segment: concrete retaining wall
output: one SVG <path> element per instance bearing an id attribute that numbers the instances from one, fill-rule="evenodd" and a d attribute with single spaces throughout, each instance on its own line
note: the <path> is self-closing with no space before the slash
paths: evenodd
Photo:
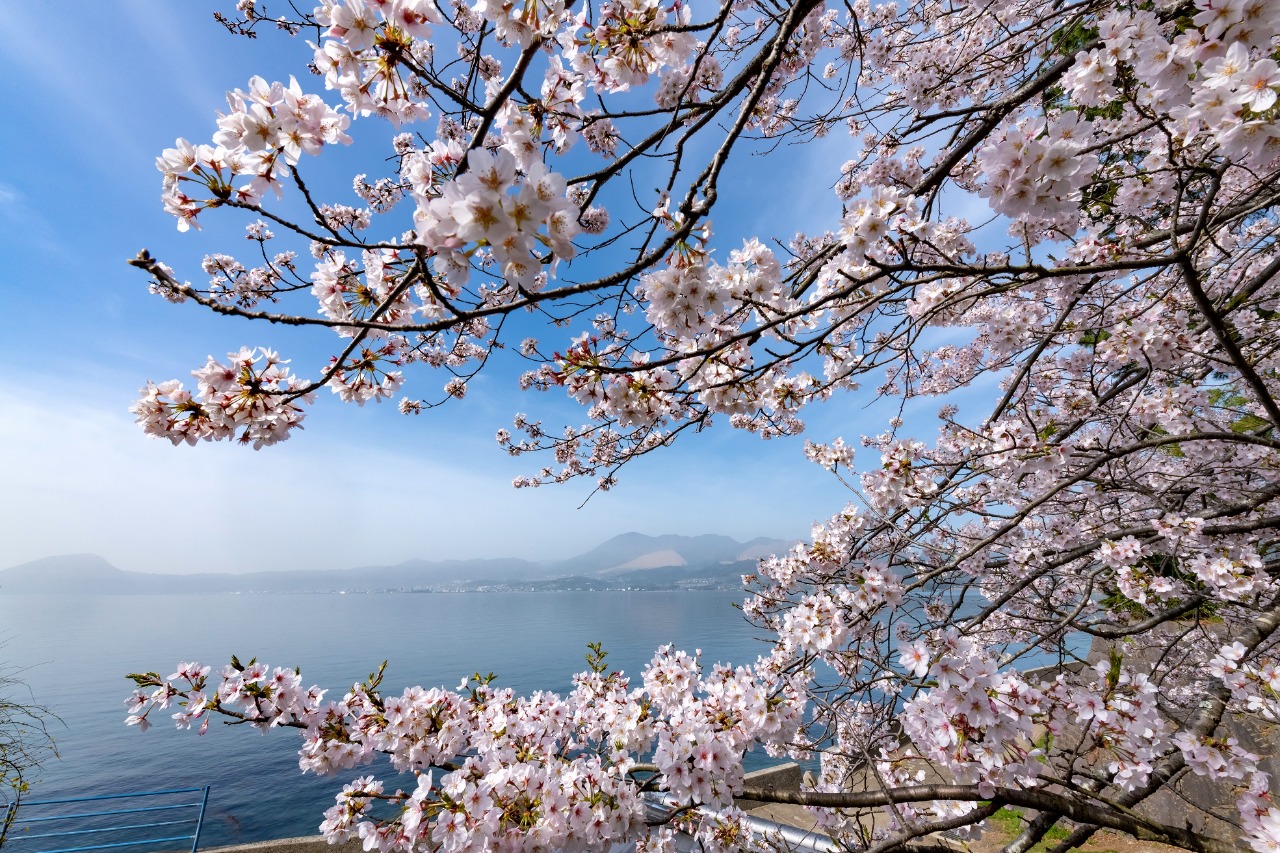
<path id="1" fill-rule="evenodd" d="M 256 843 L 210 848 L 201 848 L 202 853 L 362 853 L 363 848 L 359 840 L 355 839 L 339 845 L 329 845 L 323 837 L 319 835 L 266 841 Z"/>
<path id="2" fill-rule="evenodd" d="M 798 763 L 791 762 L 781 764 L 744 774 L 744 785 L 748 787 L 757 787 L 772 791 L 800 791 L 804 772 Z M 748 812 L 765 804 L 754 800 L 736 799 L 734 804 Z"/>

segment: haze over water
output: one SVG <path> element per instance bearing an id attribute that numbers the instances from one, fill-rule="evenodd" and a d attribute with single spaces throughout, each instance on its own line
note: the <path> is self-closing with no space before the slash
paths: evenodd
<path id="1" fill-rule="evenodd" d="M 167 717 L 152 716 L 154 727 L 145 734 L 123 724 L 131 684 L 123 677 L 128 672 L 153 670 L 168 676 L 180 660 L 198 660 L 219 669 L 233 652 L 245 660 L 254 655 L 271 666 L 301 666 L 304 684 L 320 684 L 335 698 L 387 659 L 386 693 L 414 684 L 453 688 L 473 672 L 498 674 L 498 684 L 521 691 L 570 689 L 572 675 L 583 669 L 587 642 L 603 642 L 610 666 L 636 676 L 658 646 L 668 642 L 689 651 L 702 648 L 704 666 L 718 662 L 749 663 L 768 649 L 733 604 L 741 600 L 741 592 L 667 592 L 563 592 L 551 593 L 153 596 L 0 595 L 0 661 L 29 668 L 23 676 L 38 702 L 53 709 L 66 725 L 52 724 L 62 755 L 37 774 L 33 799 L 213 785 L 201 847 L 313 834 L 335 793 L 361 770 L 326 777 L 302 776 L 296 765 L 297 732 L 278 730 L 265 734 L 213 722 L 207 735 L 175 730 Z M 752 768 L 771 762 L 762 753 L 748 756 Z"/>

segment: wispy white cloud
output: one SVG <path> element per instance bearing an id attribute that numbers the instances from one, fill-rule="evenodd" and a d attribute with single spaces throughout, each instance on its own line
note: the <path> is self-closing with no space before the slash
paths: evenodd
<path id="1" fill-rule="evenodd" d="M 656 465 L 635 467 L 619 492 L 599 495 L 579 511 L 584 489 L 559 487 L 517 492 L 502 454 L 478 452 L 472 436 L 424 426 L 420 441 L 365 441 L 335 417 L 285 444 L 259 452 L 231 445 L 178 447 L 145 438 L 135 427 L 120 400 L 101 399 L 91 387 L 69 383 L 56 392 L 0 384 L 0 468 L 6 472 L 0 498 L 0 568 L 58 553 L 94 552 L 129 570 L 180 572 L 354 567 L 426 559 L 516 556 L 538 559 L 568 557 L 621 532 L 725 533 L 739 538 L 800 535 L 811 520 L 840 506 L 818 488 L 823 473 L 800 466 L 776 465 L 766 457 L 736 463 L 745 454 L 722 445 L 740 440 L 729 435 Z"/>
<path id="2" fill-rule="evenodd" d="M 24 248 L 45 253 L 59 251 L 62 247 L 57 235 L 57 231 L 49 220 L 31 204 L 24 194 L 12 185 L 0 183 L 0 223 L 4 223 L 9 234 L 17 236 Z"/>
<path id="3" fill-rule="evenodd" d="M 192 44 L 204 41 L 215 24 L 200 5 L 130 2 L 84 5 L 76 10 L 75 21 L 59 24 L 60 50 L 50 51 L 41 39 L 13 38 L 0 41 L 0 66 L 14 91 L 22 91 L 29 127 L 55 120 L 59 125 L 46 130 L 55 147 L 92 152 L 91 163 L 102 164 L 96 177 L 110 180 L 130 164 L 149 167 L 158 151 L 149 139 L 163 115 L 169 141 L 197 120 L 201 123 L 185 131 L 213 128 L 213 110 L 222 105 L 227 85 L 244 85 L 238 73 L 232 79 L 227 61 L 215 49 L 192 50 Z M 40 32 L 47 27 L 48 10 L 39 5 L 7 4 L 4 19 L 11 32 Z"/>
<path id="4" fill-rule="evenodd" d="M 502 485 L 463 468 L 438 465 L 402 454 L 331 442 L 298 440 L 263 453 L 228 445 L 177 447 L 143 437 L 120 406 L 113 411 L 73 395 L 41 396 L 26 389 L 0 388 L 0 466 L 6 473 L 0 507 L 0 565 L 10 565 L 54 553 L 99 552 L 123 568 L 148 571 L 240 571 L 303 567 L 332 568 L 400 561 L 412 557 L 492 556 L 498 517 L 521 517 L 509 496 L 498 493 Z"/>

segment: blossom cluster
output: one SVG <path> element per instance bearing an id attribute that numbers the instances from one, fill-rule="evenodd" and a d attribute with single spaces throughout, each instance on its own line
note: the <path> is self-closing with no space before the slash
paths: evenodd
<path id="1" fill-rule="evenodd" d="M 1069 223 L 1080 207 L 1080 191 L 1093 181 L 1098 162 L 1097 155 L 1082 153 L 1093 139 L 1089 121 L 1081 121 L 1078 112 L 1068 112 L 1047 123 L 1042 120 L 1025 119 L 988 142 L 979 153 L 983 171 L 987 179 L 980 194 L 988 198 L 994 211 L 1014 219 L 1026 217 L 1051 221 L 1063 220 Z"/>
<path id="2" fill-rule="evenodd" d="M 579 229 L 573 207 L 566 197 L 563 177 L 542 167 L 541 161 L 533 161 L 518 175 L 516 157 L 504 148 L 493 153 L 478 149 L 467 154 L 467 171 L 439 185 L 430 179 L 435 172 L 416 168 L 410 173 L 410 184 L 420 204 L 415 212 L 416 234 L 420 244 L 437 248 L 436 268 L 452 287 L 460 287 L 468 283 L 470 267 L 464 252 L 478 245 L 489 247 L 506 283 L 515 288 L 538 289 L 543 272 L 535 248 L 544 244 L 555 257 L 566 260 L 574 257 L 573 239 Z"/>
<path id="3" fill-rule="evenodd" d="M 233 658 L 214 682 L 210 666 L 185 662 L 163 680 L 155 672 L 131 676 L 139 686 L 129 700 L 128 724 L 148 728 L 153 714 L 176 707 L 172 717 L 181 729 L 199 721 L 202 733 L 214 715 L 227 715 L 263 729 L 285 726 L 302 731 L 299 767 L 322 775 L 367 766 L 385 754 L 395 771 L 414 775 L 414 790 L 389 792 L 384 782 L 368 774 L 345 785 L 320 828 L 334 844 L 356 834 L 369 850 L 576 849 L 648 835 L 640 786 L 653 774 L 663 781 L 670 803 L 707 805 L 714 814 L 729 807 L 742 786 L 741 757 L 756 742 L 784 744 L 796 736 L 805 708 L 799 683 L 774 688 L 760 668 L 717 666 L 706 672 L 697 658 L 666 647 L 659 650 L 636 688 L 623 673 L 605 671 L 599 648 L 593 668 L 574 677 L 574 690 L 567 696 L 538 692 L 524 698 L 477 677 L 453 691 L 412 687 L 395 696 L 379 692 L 380 673 L 354 686 L 337 702 L 317 687 L 303 689 L 300 673 Z M 398 805 L 398 814 L 389 820 L 373 814 L 382 800 Z M 692 831 L 723 832 L 721 816 Z"/>
<path id="4" fill-rule="evenodd" d="M 250 350 L 246 348 L 229 354 L 227 364 L 210 357 L 204 367 L 191 373 L 199 381 L 194 394 L 176 380 L 159 383 L 149 382 L 143 390 L 143 396 L 129 408 L 144 432 L 178 443 L 196 444 L 199 440 L 232 438 L 258 448 L 287 439 L 293 429 L 300 427 L 305 414 L 298 402 L 309 402 L 314 395 L 289 369 L 276 353 L 267 349 Z"/>
<path id="5" fill-rule="evenodd" d="M 164 176 L 163 198 L 166 211 L 177 217 L 179 231 L 198 225 L 197 217 L 204 208 L 217 207 L 230 200 L 243 204 L 256 204 L 269 190 L 282 194 L 281 180 L 304 154 L 317 155 L 325 144 L 350 143 L 346 132 L 351 120 L 327 105 L 320 97 L 303 92 L 295 79 L 287 86 L 255 77 L 250 80 L 248 93 L 238 89 L 228 94 L 229 112 L 218 119 L 219 131 L 213 136 L 214 145 L 196 145 L 179 138 L 175 148 L 166 149 L 155 163 Z M 190 196 L 197 184 L 208 195 L 203 198 Z"/>

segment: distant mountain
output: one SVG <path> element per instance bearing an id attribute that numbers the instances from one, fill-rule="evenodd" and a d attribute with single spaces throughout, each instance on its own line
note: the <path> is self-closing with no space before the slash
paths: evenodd
<path id="1" fill-rule="evenodd" d="M 549 566 L 552 575 L 606 575 L 641 570 L 652 570 L 673 567 L 686 567 L 697 570 L 710 566 L 737 562 L 789 549 L 792 543 L 784 540 L 759 538 L 743 543 L 725 536 L 706 534 L 697 536 L 667 535 L 654 536 L 633 532 L 616 536 L 584 554 Z"/>
<path id="2" fill-rule="evenodd" d="M 611 573 L 629 570 L 642 570 L 678 566 L 684 567 L 689 563 L 680 553 L 673 549 L 666 549 L 658 551 L 647 552 L 624 563 L 610 568 L 604 573 Z"/>
<path id="3" fill-rule="evenodd" d="M 744 544 L 742 549 L 736 556 L 736 561 L 758 561 L 769 556 L 786 554 L 799 540 L 781 540 L 758 537 Z"/>
<path id="4" fill-rule="evenodd" d="M 394 566 L 379 566 L 339 570 L 291 570 L 239 574 L 205 573 L 184 575 L 130 572 L 119 569 L 97 555 L 81 554 L 50 557 L 0 571 L 0 594 L 76 592 L 94 594 L 134 594 L 268 592 L 359 592 L 381 590 L 403 590 L 463 582 L 468 583 L 524 581 L 545 576 L 545 570 L 531 562 L 513 558 L 432 562 L 413 560 Z"/>
<path id="5" fill-rule="evenodd" d="M 745 543 L 719 535 L 684 536 L 631 533 L 619 535 L 575 558 L 541 565 L 518 558 L 434 561 L 415 559 L 391 566 L 374 566 L 337 570 L 285 570 L 249 573 L 154 574 L 120 570 L 98 555 L 82 554 L 48 557 L 0 571 L 0 595 L 41 593 L 136 594 L 244 593 L 254 592 L 301 593 L 492 589 L 597 589 L 627 587 L 654 588 L 707 585 L 735 585 L 740 575 L 752 571 L 759 556 L 787 551 L 793 543 L 760 537 Z"/>
<path id="6" fill-rule="evenodd" d="M 135 573 L 124 571 L 112 565 L 100 556 L 91 553 L 48 557 L 23 564 L 0 572 L 0 594 L 63 591 L 97 593 L 125 591 L 132 585 Z"/>

